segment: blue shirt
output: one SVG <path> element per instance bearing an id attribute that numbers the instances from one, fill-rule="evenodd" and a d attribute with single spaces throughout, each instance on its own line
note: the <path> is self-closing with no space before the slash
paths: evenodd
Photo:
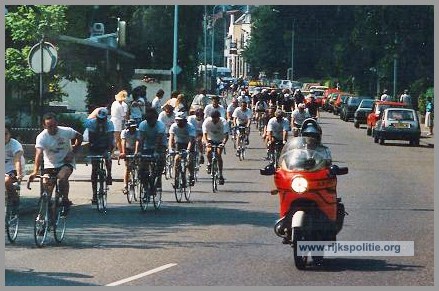
<path id="1" fill-rule="evenodd" d="M 109 150 L 113 146 L 114 142 L 114 126 L 112 121 L 108 120 L 101 122 L 94 118 L 92 119 L 87 119 L 84 123 L 85 128 L 87 128 L 89 132 L 89 137 L 90 149 L 94 151 L 98 151 Z"/>
<path id="2" fill-rule="evenodd" d="M 166 146 L 166 127 L 164 123 L 158 120 L 157 120 L 155 125 L 153 127 L 149 126 L 146 120 L 143 120 L 139 125 L 140 136 L 140 140 L 142 144 L 142 149 L 156 149 L 157 145 L 157 139 L 160 135 L 161 141 L 161 145 Z"/>

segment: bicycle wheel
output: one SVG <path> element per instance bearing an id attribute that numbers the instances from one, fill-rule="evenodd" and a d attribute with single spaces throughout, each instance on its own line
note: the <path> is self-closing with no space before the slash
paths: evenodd
<path id="1" fill-rule="evenodd" d="M 157 188 L 157 185 L 160 178 L 161 180 L 161 176 L 160 176 L 155 179 L 156 180 L 154 190 L 155 188 L 155 195 L 153 195 L 153 205 L 155 209 L 159 209 L 160 206 L 162 202 L 162 190 L 161 188 Z"/>
<path id="2" fill-rule="evenodd" d="M 18 203 L 14 205 L 11 201 L 8 200 L 6 205 L 5 218 L 5 227 L 8 239 L 10 243 L 14 243 L 16 239 L 18 234 L 19 222 L 19 201 Z"/>
<path id="3" fill-rule="evenodd" d="M 105 171 L 100 171 L 98 174 L 98 185 L 97 200 L 98 198 L 97 204 L 97 208 L 99 212 L 103 212 L 106 213 L 107 203 L 107 192 L 106 175 Z"/>
<path id="4" fill-rule="evenodd" d="M 168 181 L 168 179 L 172 179 L 174 174 L 173 172 L 174 162 L 174 156 L 170 155 L 168 155 L 166 156 L 165 171 L 165 177 Z"/>
<path id="5" fill-rule="evenodd" d="M 147 181 L 141 183 L 140 192 L 140 206 L 142 211 L 146 211 L 148 207 L 148 206 L 151 202 L 151 190 L 149 181 L 149 177 L 148 175 Z"/>
<path id="6" fill-rule="evenodd" d="M 214 193 L 217 192 L 218 188 L 218 161 L 215 159 L 213 159 L 212 162 L 212 174 L 211 172 L 212 180 L 212 190 Z"/>
<path id="7" fill-rule="evenodd" d="M 191 192 L 191 185 L 190 174 L 188 170 L 185 170 L 185 176 L 184 174 L 185 180 L 184 186 L 185 184 L 184 191 L 184 195 L 187 202 L 191 201 L 190 200 Z"/>
<path id="8" fill-rule="evenodd" d="M 135 196 L 135 192 L 134 177 L 135 174 L 133 169 L 131 169 L 128 174 L 128 192 L 126 195 L 127 200 L 130 205 L 133 201 Z"/>
<path id="9" fill-rule="evenodd" d="M 47 193 L 43 193 L 39 200 L 38 205 L 38 211 L 36 216 L 34 220 L 34 238 L 35 242 L 38 247 L 42 247 L 43 246 L 47 236 L 49 225 L 49 198 Z"/>
<path id="10" fill-rule="evenodd" d="M 185 184 L 184 178 L 184 174 L 182 170 L 180 169 L 180 165 L 177 169 L 177 173 L 175 174 L 174 183 L 174 192 L 176 200 L 179 204 L 181 202 L 183 194 L 184 182 Z"/>
<path id="11" fill-rule="evenodd" d="M 56 243 L 60 243 L 63 241 L 65 233 L 66 227 L 66 217 L 67 219 L 65 207 L 62 202 L 62 196 L 58 193 L 56 193 L 55 198 L 55 220 L 53 226 L 54 235 Z"/>
<path id="12" fill-rule="evenodd" d="M 140 187 L 139 170 L 136 168 L 134 168 L 132 174 L 133 172 L 133 194 L 134 201 L 138 201 L 138 197 L 140 197 Z"/>

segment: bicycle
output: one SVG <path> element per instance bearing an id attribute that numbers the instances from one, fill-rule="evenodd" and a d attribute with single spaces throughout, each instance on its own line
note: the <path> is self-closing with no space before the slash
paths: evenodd
<path id="1" fill-rule="evenodd" d="M 89 155 L 85 157 L 90 160 L 91 163 L 96 162 L 98 167 L 96 174 L 97 187 L 96 192 L 97 203 L 96 205 L 98 212 L 106 213 L 107 209 L 107 195 L 108 189 L 107 182 L 106 159 L 105 155 Z M 87 161 L 86 163 L 87 167 L 88 165 Z"/>
<path id="2" fill-rule="evenodd" d="M 268 152 L 269 161 L 277 168 L 279 165 L 279 159 L 281 151 L 283 147 L 283 142 L 281 141 L 276 140 Z"/>
<path id="3" fill-rule="evenodd" d="M 174 162 L 175 154 L 170 154 L 169 152 L 166 154 L 165 167 L 164 171 L 165 175 L 165 180 L 172 179 L 174 175 L 173 170 L 174 172 Z"/>
<path id="4" fill-rule="evenodd" d="M 59 189 L 59 181 L 55 175 L 44 174 L 46 175 L 38 175 L 35 177 L 40 179 L 40 197 L 38 203 L 38 211 L 34 220 L 34 239 L 37 246 L 41 248 L 44 244 L 51 227 L 53 228 L 54 238 L 57 243 L 61 243 L 65 236 L 67 212 L 68 206 L 63 202 L 64 198 Z M 53 190 L 49 192 L 49 185 L 54 185 L 55 191 L 55 196 L 52 195 Z M 30 191 L 30 179 L 27 183 L 27 187 Z"/>
<path id="5" fill-rule="evenodd" d="M 244 160 L 245 159 L 246 151 L 246 141 L 247 137 L 246 132 L 247 128 L 244 126 L 238 126 L 237 129 L 238 133 L 238 137 L 235 139 L 237 152 L 237 156 L 238 156 L 240 161 Z"/>
<path id="6" fill-rule="evenodd" d="M 138 174 L 138 159 L 137 161 L 136 155 L 127 155 L 126 154 L 125 159 L 127 161 L 128 181 L 127 185 L 128 191 L 126 194 L 128 203 L 130 204 L 134 201 L 138 201 L 137 197 L 139 196 L 140 190 L 140 184 Z M 119 158 L 118 160 L 118 165 L 120 165 L 119 161 L 121 160 Z"/>
<path id="7" fill-rule="evenodd" d="M 220 176 L 218 163 L 217 150 L 223 148 L 224 148 L 224 144 L 211 144 L 211 171 L 212 186 L 212 190 L 214 193 L 218 191 L 218 183 Z"/>
<path id="8" fill-rule="evenodd" d="M 14 193 L 5 193 L 5 199 L 6 197 L 5 206 L 5 229 L 8 239 L 10 243 L 14 243 L 18 235 L 19 223 L 19 213 L 20 191 L 20 182 L 16 180 L 13 184 Z M 11 194 L 15 196 L 17 200 L 13 201 L 9 197 Z"/>
<path id="9" fill-rule="evenodd" d="M 184 149 L 177 152 L 176 154 L 180 157 L 179 161 L 176 165 L 176 170 L 173 187 L 174 187 L 174 191 L 175 197 L 177 202 L 180 203 L 184 194 L 186 201 L 189 202 L 191 193 L 190 177 L 187 169 L 189 152 Z"/>
<path id="10" fill-rule="evenodd" d="M 150 203 L 152 198 L 153 205 L 155 209 L 159 209 L 162 202 L 162 189 L 157 187 L 158 182 L 161 178 L 157 170 L 157 159 L 151 154 L 140 154 L 141 160 L 141 168 L 139 173 L 141 178 L 140 183 L 140 189 L 139 193 L 140 205 L 142 211 L 146 211 Z"/>
<path id="11" fill-rule="evenodd" d="M 259 135 L 262 136 L 264 130 L 265 124 L 264 119 L 265 121 L 265 112 L 262 112 L 259 114 L 257 127 L 259 131 Z"/>

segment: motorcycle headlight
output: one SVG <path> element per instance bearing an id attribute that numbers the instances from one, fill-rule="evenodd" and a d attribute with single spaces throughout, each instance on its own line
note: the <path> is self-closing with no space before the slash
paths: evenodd
<path id="1" fill-rule="evenodd" d="M 306 191 L 308 186 L 308 181 L 303 177 L 296 177 L 292 179 L 291 186 L 292 190 L 298 193 L 302 193 Z"/>

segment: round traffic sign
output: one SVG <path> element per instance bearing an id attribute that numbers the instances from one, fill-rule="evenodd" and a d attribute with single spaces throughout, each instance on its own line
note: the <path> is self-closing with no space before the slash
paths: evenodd
<path id="1" fill-rule="evenodd" d="M 54 45 L 48 42 L 44 42 L 43 44 L 38 43 L 32 47 L 29 53 L 28 60 L 30 68 L 36 73 L 40 73 L 42 72 L 47 73 L 53 70 L 56 66 L 57 60 L 58 58 L 57 51 Z"/>

